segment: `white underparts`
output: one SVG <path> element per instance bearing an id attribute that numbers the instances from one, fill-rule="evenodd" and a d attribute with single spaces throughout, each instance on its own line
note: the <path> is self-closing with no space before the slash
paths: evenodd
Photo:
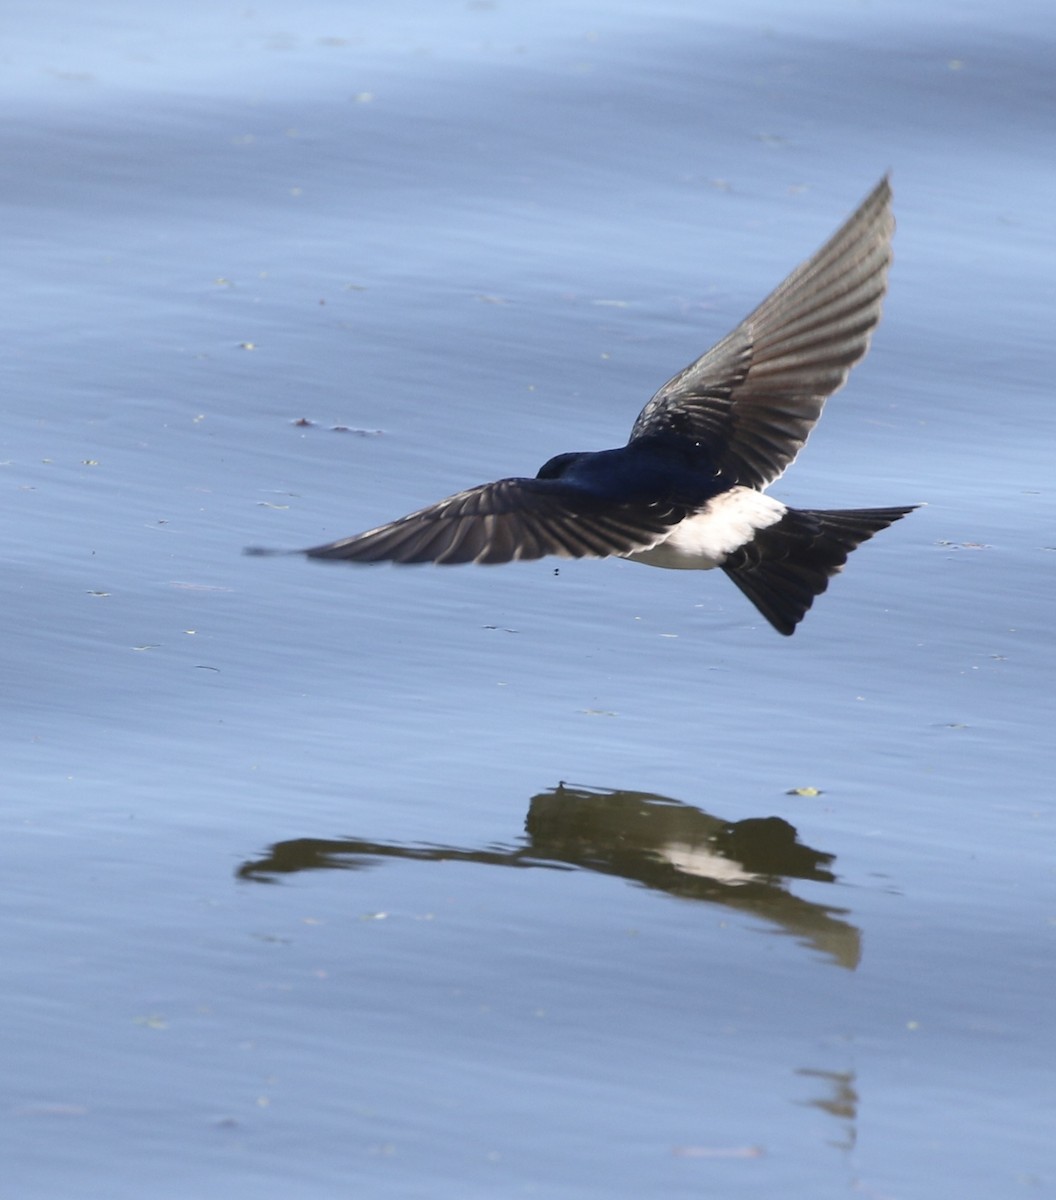
<path id="1" fill-rule="evenodd" d="M 676 526 L 665 540 L 650 549 L 625 555 L 628 559 L 661 568 L 706 570 L 722 566 L 729 554 L 753 540 L 757 532 L 780 521 L 787 511 L 787 506 L 764 493 L 746 487 L 736 487 L 709 501 L 703 509 Z"/>

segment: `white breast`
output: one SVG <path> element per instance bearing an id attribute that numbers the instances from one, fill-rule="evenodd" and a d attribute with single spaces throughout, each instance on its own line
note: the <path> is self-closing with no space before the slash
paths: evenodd
<path id="1" fill-rule="evenodd" d="M 705 570 L 721 566 L 731 552 L 752 541 L 757 531 L 778 523 L 787 511 L 787 507 L 776 499 L 750 488 L 736 487 L 711 500 L 704 508 L 675 527 L 665 541 L 647 550 L 625 555 L 628 559 L 663 568 Z"/>

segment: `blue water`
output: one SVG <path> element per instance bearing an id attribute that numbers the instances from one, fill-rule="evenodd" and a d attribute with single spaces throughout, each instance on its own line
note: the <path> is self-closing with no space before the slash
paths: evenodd
<path id="1" fill-rule="evenodd" d="M 0 478 L 4 499 L 2 768 L 5 884 L 0 1119 L 6 1192 L 39 1198 L 623 1196 L 998 1197 L 1056 1192 L 1053 1111 L 1054 875 L 1052 406 L 1054 30 L 1046 4 L 767 4 L 625 3 L 132 5 L 8 4 L 4 58 L 2 317 L 7 334 Z M 606 562 L 401 571 L 242 558 L 243 545 L 306 546 L 359 531 L 487 478 L 532 473 L 555 452 L 620 445 L 651 391 L 723 334 L 835 228 L 885 170 L 892 169 L 899 231 L 886 315 L 870 351 L 775 495 L 811 507 L 928 504 L 861 550 L 790 641 L 777 637 L 725 578 Z"/>

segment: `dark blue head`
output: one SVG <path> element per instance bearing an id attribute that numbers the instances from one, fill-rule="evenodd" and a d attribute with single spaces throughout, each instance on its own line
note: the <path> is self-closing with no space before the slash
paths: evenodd
<path id="1" fill-rule="evenodd" d="M 565 486 L 588 492 L 596 499 L 607 499 L 617 503 L 675 501 L 691 508 L 698 507 L 731 485 L 716 474 L 707 449 L 683 438 L 655 437 L 633 441 L 626 446 L 602 451 L 565 453 L 550 459 L 538 472 L 536 479 L 561 481 Z"/>
<path id="2" fill-rule="evenodd" d="M 568 452 L 553 457 L 539 469 L 536 479 L 560 479 L 577 463 L 590 456 L 589 452 Z"/>

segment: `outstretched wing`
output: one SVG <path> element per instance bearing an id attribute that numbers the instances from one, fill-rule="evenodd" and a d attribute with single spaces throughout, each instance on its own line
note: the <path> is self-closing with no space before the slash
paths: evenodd
<path id="1" fill-rule="evenodd" d="M 845 382 L 851 368 L 865 353 L 879 318 L 891 256 L 890 242 L 894 228 L 889 181 L 885 176 L 853 215 L 814 256 L 798 268 L 722 341 L 664 385 L 642 410 L 631 433 L 631 440 L 666 432 L 707 440 L 719 466 L 734 483 L 755 487 L 767 487 L 793 462 L 821 413 L 825 400 Z"/>
<path id="2" fill-rule="evenodd" d="M 672 527 L 688 515 L 688 509 L 661 502 L 620 505 L 598 499 L 558 480 L 510 478 L 477 486 L 365 533 L 301 551 L 309 557 L 358 563 L 382 562 L 456 564 L 466 563 L 497 564 L 520 559 L 529 560 L 551 555 L 568 558 L 619 556 L 651 547 L 666 537 Z"/>

